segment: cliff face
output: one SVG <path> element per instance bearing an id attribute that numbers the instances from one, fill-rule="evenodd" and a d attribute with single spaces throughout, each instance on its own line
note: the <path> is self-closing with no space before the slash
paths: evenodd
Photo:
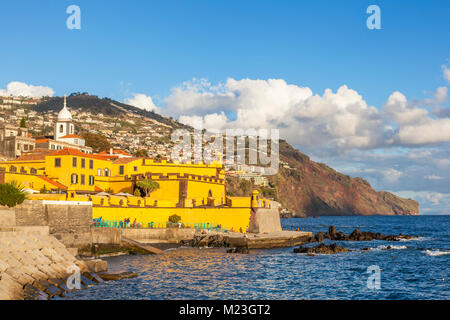
<path id="1" fill-rule="evenodd" d="M 391 193 L 382 191 L 378 192 L 373 189 L 368 182 L 361 178 L 352 178 L 338 172 L 324 164 L 313 162 L 307 156 L 295 149 L 283 140 L 280 144 L 280 160 L 288 165 L 281 165 L 278 175 L 268 177 L 273 189 L 259 188 L 264 197 L 272 197 L 299 217 L 334 215 L 414 215 L 419 214 L 419 203 L 413 200 L 401 198 Z M 229 194 L 245 195 L 252 186 L 248 186 L 249 182 L 237 181 L 228 178 L 228 189 Z"/>
<path id="2" fill-rule="evenodd" d="M 338 172 L 324 164 L 314 162 L 285 142 L 280 142 L 280 160 L 289 164 L 287 169 L 280 165 L 280 172 L 272 178 L 276 191 L 278 199 L 297 216 L 342 215 L 412 215 L 419 214 L 419 203 L 413 200 L 401 198 L 391 193 L 382 191 L 376 192 L 367 181 L 361 178 L 352 178 Z"/>

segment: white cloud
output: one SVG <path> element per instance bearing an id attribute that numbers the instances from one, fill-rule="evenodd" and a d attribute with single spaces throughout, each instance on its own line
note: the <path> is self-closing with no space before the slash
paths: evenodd
<path id="1" fill-rule="evenodd" d="M 395 169 L 390 168 L 381 172 L 385 181 L 388 183 L 392 183 L 390 184 L 397 182 L 399 179 L 403 174 L 403 172 Z"/>
<path id="2" fill-rule="evenodd" d="M 221 130 L 225 126 L 228 120 L 224 112 L 220 113 L 221 114 L 216 113 L 212 114 L 208 114 L 204 116 L 180 116 L 178 121 L 184 124 L 191 126 L 196 129 L 200 130 L 204 128 Z"/>
<path id="3" fill-rule="evenodd" d="M 427 116 L 428 112 L 427 110 L 411 106 L 408 105 L 407 99 L 401 92 L 395 91 L 390 95 L 386 104 L 383 109 L 383 110 L 387 115 L 390 119 L 400 126 L 404 125 L 421 123 Z"/>
<path id="4" fill-rule="evenodd" d="M 208 128 L 280 128 L 282 136 L 295 145 L 321 146 L 334 150 L 354 148 L 366 148 L 380 144 L 385 133 L 379 130 L 383 125 L 381 116 L 376 108 L 369 106 L 358 93 L 344 85 L 339 88 L 336 93 L 329 89 L 325 90 L 323 96 L 313 94 L 310 88 L 287 84 L 283 79 L 254 80 L 248 79 L 237 80 L 229 78 L 225 83 L 214 86 L 205 80 L 194 80 L 172 90 L 172 94 L 165 100 L 166 104 L 165 112 L 185 123 L 196 123 Z"/>
<path id="5" fill-rule="evenodd" d="M 446 142 L 450 142 L 450 118 L 434 119 L 427 118 L 422 123 L 414 124 L 414 123 L 400 128 L 396 136 L 397 143 L 401 145 L 412 146 L 427 145 Z"/>
<path id="6" fill-rule="evenodd" d="M 443 177 L 432 174 L 433 175 L 429 175 L 425 176 L 426 179 L 433 180 L 441 180 L 445 179 Z"/>
<path id="7" fill-rule="evenodd" d="M 135 94 L 134 93 L 133 98 L 128 98 L 124 100 L 125 103 L 143 110 L 149 111 L 153 111 L 157 112 L 159 111 L 158 107 L 154 104 L 152 99 L 151 97 L 144 94 Z"/>
<path id="8" fill-rule="evenodd" d="M 12 96 L 34 97 L 53 96 L 54 92 L 51 88 L 42 86 L 27 85 L 26 83 L 14 81 L 8 84 L 6 90 L 0 88 L 0 96 L 9 96 L 14 95 Z"/>
<path id="9" fill-rule="evenodd" d="M 448 81 L 450 84 L 450 68 L 449 68 L 445 65 L 443 65 L 442 68 L 443 75 L 444 79 Z"/>

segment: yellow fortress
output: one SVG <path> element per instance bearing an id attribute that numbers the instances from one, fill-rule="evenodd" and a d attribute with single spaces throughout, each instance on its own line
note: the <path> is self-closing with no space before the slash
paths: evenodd
<path id="1" fill-rule="evenodd" d="M 241 232 L 247 232 L 251 220 L 252 208 L 269 206 L 269 200 L 259 200 L 256 191 L 253 196 L 253 200 L 249 197 L 231 197 L 226 195 L 225 175 L 223 165 L 219 163 L 203 164 L 185 164 L 173 163 L 165 160 L 157 161 L 146 158 L 134 158 L 124 152 L 113 150 L 99 154 L 84 153 L 81 149 L 65 148 L 60 150 L 36 149 L 13 160 L 0 162 L 0 183 L 17 181 L 31 192 L 27 199 L 38 200 L 92 202 L 93 210 L 93 219 L 101 219 L 115 225 L 128 218 L 132 224 L 135 220 L 140 227 L 165 227 L 170 217 L 175 214 L 181 217 L 181 222 L 185 225 L 194 227 L 200 225 L 218 226 L 223 229 Z M 158 183 L 159 187 L 147 197 L 134 196 L 138 182 L 149 179 Z"/>

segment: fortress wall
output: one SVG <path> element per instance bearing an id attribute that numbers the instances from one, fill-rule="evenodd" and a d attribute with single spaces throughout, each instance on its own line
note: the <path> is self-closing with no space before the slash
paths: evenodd
<path id="1" fill-rule="evenodd" d="M 16 220 L 17 226 L 48 226 L 50 230 L 50 234 L 62 242 L 66 247 L 81 248 L 91 245 L 92 239 L 90 230 L 92 223 L 92 204 L 88 202 L 45 201 L 27 200 L 22 204 L 14 208 L 16 215 Z"/>
<path id="2" fill-rule="evenodd" d="M 249 232 L 254 233 L 270 233 L 275 232 L 282 231 L 281 222 L 278 209 L 259 208 L 252 211 L 250 222 Z"/>
<path id="3" fill-rule="evenodd" d="M 8 210 L 4 209 L 6 210 L 0 210 L 0 226 L 8 227 L 12 226 L 16 226 L 16 221 L 15 212 L 12 210 Z"/>
<path id="4" fill-rule="evenodd" d="M 135 218 L 138 224 L 139 223 L 146 227 L 153 222 L 154 226 L 161 228 L 165 227 L 166 223 L 171 215 L 176 214 L 181 217 L 181 222 L 188 226 L 201 223 L 208 223 L 216 225 L 221 225 L 223 229 L 238 231 L 241 229 L 244 233 L 249 226 L 251 208 L 222 208 L 218 207 L 204 208 L 155 208 L 127 207 L 123 208 L 119 207 L 93 207 L 93 215 L 94 219 L 102 217 L 103 220 L 122 221 L 126 218 L 130 218 L 130 222 L 133 223 Z"/>

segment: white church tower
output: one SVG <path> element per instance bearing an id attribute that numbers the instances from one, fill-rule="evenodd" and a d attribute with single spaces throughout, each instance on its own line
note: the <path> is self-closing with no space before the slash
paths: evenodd
<path id="1" fill-rule="evenodd" d="M 64 95 L 64 105 L 63 109 L 59 112 L 55 126 L 54 139 L 58 141 L 60 138 L 65 137 L 69 135 L 74 135 L 74 126 L 72 120 L 72 116 L 70 112 L 67 108 L 66 95 Z"/>

